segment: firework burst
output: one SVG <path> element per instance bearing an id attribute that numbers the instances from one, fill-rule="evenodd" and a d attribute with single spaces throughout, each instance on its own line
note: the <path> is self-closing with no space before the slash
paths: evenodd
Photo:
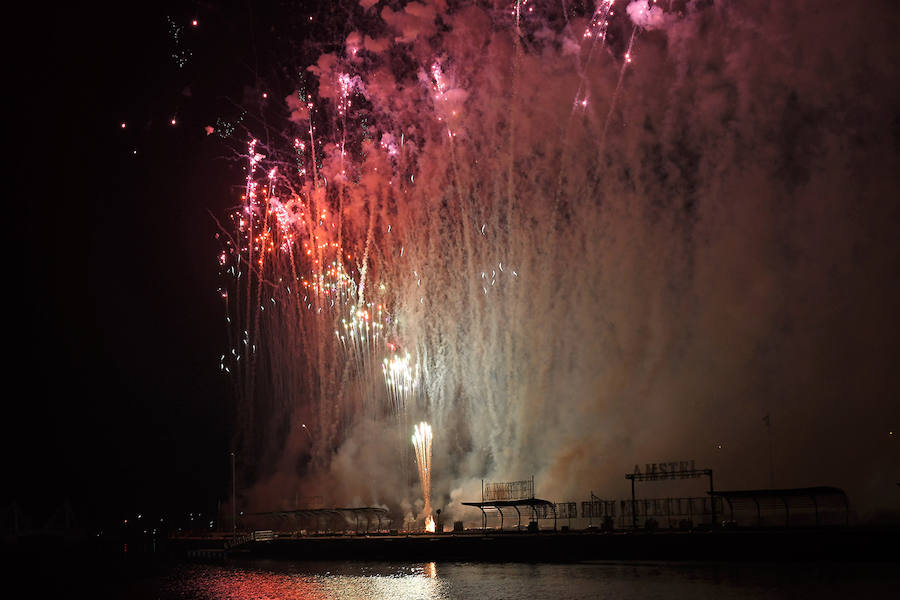
<path id="1" fill-rule="evenodd" d="M 446 9 L 444 32 L 432 31 L 425 21 L 409 35 L 421 37 L 413 46 L 360 34 L 347 37 L 347 53 L 330 54 L 313 67 L 318 91 L 297 90 L 286 98 L 291 130 L 251 142 L 247 150 L 247 179 L 241 204 L 234 212 L 220 266 L 231 282 L 224 296 L 232 345 L 222 357 L 222 369 L 234 376 L 245 413 L 245 434 L 249 440 L 270 440 L 272 431 L 287 431 L 312 445 L 310 456 L 321 488 L 358 476 L 365 460 L 395 465 L 392 483 L 371 494 L 371 502 L 410 496 L 414 488 L 407 438 L 413 420 L 425 416 L 473 456 L 456 478 L 545 468 L 548 458 L 533 442 L 541 424 L 564 418 L 542 397 L 547 389 L 593 390 L 602 345 L 612 343 L 594 302 L 606 294 L 618 264 L 595 266 L 607 253 L 602 199 L 614 194 L 602 177 L 616 149 L 604 140 L 620 126 L 626 69 L 638 31 L 634 25 L 611 27 L 613 0 L 585 9 L 577 29 L 547 30 L 533 3 L 519 2 L 501 16 L 474 6 Z M 431 521 L 431 426 L 422 422 L 412 439 L 428 517 Z M 351 437 L 362 422 L 382 435 Z M 273 452 L 288 453 L 291 440 L 272 440 Z M 403 73 L 397 72 L 396 52 L 405 53 Z M 298 423 L 309 423 L 310 435 L 304 440 Z M 490 48 L 489 60 L 470 49 Z M 346 447 L 355 455 L 335 460 Z M 401 20 L 389 20 L 385 27 L 402 27 Z M 256 451 L 262 465 L 271 457 Z M 270 139 L 288 140 L 283 149 Z"/>

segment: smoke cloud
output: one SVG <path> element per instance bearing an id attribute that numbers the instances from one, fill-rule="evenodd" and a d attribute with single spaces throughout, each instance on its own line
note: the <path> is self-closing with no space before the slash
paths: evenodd
<path id="1" fill-rule="evenodd" d="M 632 21 L 636 26 L 650 30 L 662 28 L 666 24 L 667 20 L 666 15 L 662 8 L 647 0 L 637 0 L 630 2 L 627 6 L 626 11 Z"/>
<path id="2" fill-rule="evenodd" d="M 378 12 L 394 40 L 363 30 L 346 38 L 366 52 L 324 55 L 311 70 L 318 77 L 319 99 L 337 104 L 341 73 L 353 76 L 373 134 L 345 153 L 339 141 L 323 143 L 320 168 L 331 191 L 299 183 L 293 188 L 343 216 L 327 240 L 342 242 L 358 280 L 365 273 L 365 295 L 390 314 L 384 339 L 416 357 L 421 383 L 400 414 L 387 410 L 380 355 L 367 364 L 347 364 L 332 323 L 301 301 L 303 290 L 264 303 L 253 408 L 245 414 L 248 437 L 265 437 L 258 454 L 258 483 L 252 497 L 260 509 L 290 506 L 297 496 L 323 496 L 325 505 L 382 505 L 415 515 L 420 497 L 409 440 L 413 423 L 426 419 L 433 427 L 432 503 L 450 518 L 477 519 L 458 502 L 479 499 L 481 482 L 535 478 L 537 496 L 557 501 L 626 497 L 624 474 L 645 463 L 691 459 L 714 470 L 720 489 L 838 485 L 861 514 L 896 505 L 898 472 L 898 267 L 900 100 L 894 56 L 898 16 L 891 3 L 693 1 L 657 6 L 632 1 L 601 39 L 589 14 L 558 15 L 558 4 L 541 5 L 518 24 L 509 12 L 417 1 Z M 292 95 L 286 103 L 300 138 L 310 112 Z M 647 496 L 678 495 L 663 484 Z"/>

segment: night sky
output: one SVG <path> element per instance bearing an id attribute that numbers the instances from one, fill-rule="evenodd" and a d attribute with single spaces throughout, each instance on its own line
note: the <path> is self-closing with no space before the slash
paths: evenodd
<path id="1" fill-rule="evenodd" d="M 67 499 L 85 523 L 98 523 L 140 511 L 162 513 L 212 510 L 230 485 L 230 456 L 235 401 L 230 385 L 219 370 L 218 357 L 225 347 L 216 220 L 238 201 L 243 175 L 234 144 L 204 130 L 221 119 L 237 121 L 247 100 L 258 101 L 258 92 L 277 82 L 303 55 L 291 51 L 311 16 L 324 21 L 341 17 L 323 8 L 257 6 L 253 3 L 168 2 L 124 8 L 118 3 L 17 10 L 14 35 L 7 39 L 12 93 L 7 136 L 11 186 L 8 226 L 12 231 L 9 289 L 10 390 L 3 443 L 9 469 L 2 501 L 15 501 L 39 524 Z"/>
<path id="2" fill-rule="evenodd" d="M 212 509 L 229 492 L 231 439 L 235 431 L 235 398 L 218 365 L 226 343 L 217 259 L 216 221 L 237 202 L 243 176 L 234 143 L 203 131 L 219 118 L 232 119 L 265 89 L 280 99 L 293 91 L 292 70 L 312 63 L 329 45 L 300 44 L 308 19 L 339 22 L 333 32 L 351 28 L 340 8 L 261 9 L 242 4 L 167 3 L 135 9 L 116 5 L 24 10 L 10 20 L 19 33 L 8 42 L 7 128 L 8 228 L 6 347 L 8 380 L 4 414 L 2 503 L 16 501 L 38 522 L 67 498 L 86 522 L 97 523 L 142 511 L 163 514 Z M 896 405 L 900 382 L 886 365 L 897 363 L 896 314 L 879 319 L 898 298 L 898 244 L 897 197 L 881 197 L 871 219 L 861 218 L 866 234 L 858 276 L 838 274 L 838 280 L 860 283 L 861 302 L 846 301 L 843 292 L 835 294 L 837 310 L 873 308 L 868 316 L 835 318 L 839 340 L 857 340 L 874 358 L 850 364 L 848 381 L 866 377 L 863 362 L 874 365 L 859 402 L 867 423 L 883 415 L 878 436 L 900 427 Z M 880 155 L 878 164 L 898 166 L 900 106 L 882 124 L 893 140 L 893 155 Z M 846 353 L 837 350 L 803 367 L 817 374 L 844 367 Z M 760 350 L 754 356 L 767 368 L 790 358 L 791 344 Z M 721 293 L 722 313 L 747 309 L 730 287 Z M 879 443 L 879 465 L 896 465 L 896 443 Z M 615 440 L 629 448 L 625 462 L 652 462 L 633 448 L 634 439 L 623 436 Z M 847 458 L 863 469 L 876 445 Z M 897 172 L 885 171 L 882 189 L 898 191 Z M 829 223 L 822 240 L 840 239 L 841 224 Z M 897 57 L 896 50 L 881 37 L 882 55 Z M 802 327 L 785 315 L 782 328 Z M 641 417 L 629 413 L 620 420 L 626 425 Z M 751 415 L 757 429 L 766 410 Z M 743 394 L 771 392 L 764 384 Z M 860 10 L 852 25 L 867 23 Z M 782 314 L 803 313 L 798 304 Z M 798 403 L 813 410 L 812 398 Z M 704 386 L 685 387 L 702 395 Z M 344 40 L 344 33 L 320 37 Z M 702 364 L 687 367 L 702 374 Z M 898 99 L 896 88 L 885 94 Z"/>
<path id="3" fill-rule="evenodd" d="M 229 479 L 229 426 L 234 401 L 216 367 L 216 351 L 224 343 L 217 289 L 215 225 L 208 212 L 223 210 L 237 181 L 224 148 L 203 133 L 218 95 L 240 94 L 249 74 L 234 67 L 246 21 L 214 21 L 220 13 L 190 5 L 121 10 L 120 5 L 65 8 L 20 16 L 15 81 L 13 132 L 9 137 L 16 194 L 10 197 L 13 267 L 9 280 L 11 375 L 3 450 L 11 469 L 3 494 L 39 516 L 67 499 L 92 518 L 141 510 L 204 509 L 214 505 Z M 204 28 L 218 28 L 219 38 L 189 24 L 197 13 L 205 18 Z M 168 18 L 183 26 L 182 47 L 174 42 Z M 181 69 L 171 55 L 181 48 L 194 52 Z"/>

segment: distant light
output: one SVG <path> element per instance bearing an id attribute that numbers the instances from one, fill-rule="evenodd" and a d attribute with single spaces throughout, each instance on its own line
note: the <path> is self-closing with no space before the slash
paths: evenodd
<path id="1" fill-rule="evenodd" d="M 121 122 L 120 127 L 121 129 L 125 129 L 127 126 L 126 122 Z"/>
<path id="2" fill-rule="evenodd" d="M 171 125 L 174 126 L 176 125 L 176 119 L 174 118 L 172 118 L 170 122 Z"/>
<path id="3" fill-rule="evenodd" d="M 265 91 L 262 95 L 263 100 L 264 99 L 267 99 L 268 96 L 266 92 Z"/>
<path id="4" fill-rule="evenodd" d="M 193 19 L 192 21 L 192 25 L 193 27 L 197 27 L 198 25 L 198 21 L 197 19 Z"/>

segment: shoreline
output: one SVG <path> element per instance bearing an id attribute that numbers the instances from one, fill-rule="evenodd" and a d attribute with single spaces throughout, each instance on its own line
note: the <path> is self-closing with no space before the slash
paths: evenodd
<path id="1" fill-rule="evenodd" d="M 226 548 L 225 540 L 194 538 L 173 538 L 168 541 L 168 552 L 188 559 L 273 558 L 296 560 L 452 560 L 494 562 L 520 561 L 531 562 L 568 562 L 588 560 L 747 561 L 793 561 L 816 560 L 865 561 L 900 561 L 900 529 L 875 529 L 842 528 L 838 529 L 772 530 L 742 530 L 694 532 L 560 532 L 470 531 L 463 533 L 390 535 L 278 536 L 266 541 L 250 541 L 233 548 Z"/>

